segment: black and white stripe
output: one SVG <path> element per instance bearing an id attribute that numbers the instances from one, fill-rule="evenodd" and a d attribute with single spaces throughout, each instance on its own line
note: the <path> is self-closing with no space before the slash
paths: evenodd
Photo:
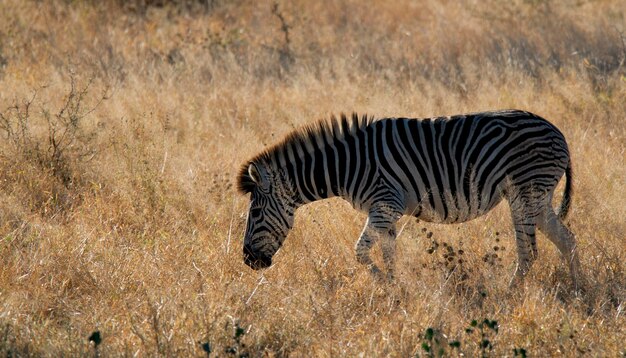
<path id="1" fill-rule="evenodd" d="M 519 260 L 516 278 L 524 275 L 537 255 L 535 232 L 536 227 L 543 231 L 568 259 L 574 280 L 577 275 L 578 265 L 573 234 L 561 223 L 569 208 L 572 184 L 570 158 L 565 138 L 557 128 L 545 119 L 531 113 L 517 110 L 506 110 L 428 119 L 389 118 L 376 120 L 358 116 L 335 118 L 295 131 L 284 140 L 246 163 L 239 174 L 239 187 L 242 192 L 251 193 L 251 206 L 244 246 L 246 262 L 254 267 L 265 267 L 271 265 L 271 258 L 280 246 L 292 225 L 295 210 L 303 204 L 334 196 L 340 196 L 370 215 L 356 246 L 357 259 L 371 268 L 377 276 L 380 272 L 369 257 L 369 249 L 380 238 L 388 275 L 392 276 L 395 245 L 395 224 L 402 215 L 412 215 L 426 221 L 445 223 L 461 223 L 485 214 L 505 198 L 510 204 L 515 229 Z M 555 187 L 564 173 L 567 179 L 564 197 L 558 216 L 552 208 L 551 201 Z"/>

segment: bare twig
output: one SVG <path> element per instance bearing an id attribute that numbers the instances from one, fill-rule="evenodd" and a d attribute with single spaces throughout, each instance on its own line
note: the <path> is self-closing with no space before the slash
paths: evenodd
<path id="1" fill-rule="evenodd" d="M 266 282 L 265 278 L 263 274 L 261 274 L 260 278 L 255 287 L 246 301 L 245 304 L 247 306 L 254 295 L 259 287 Z"/>
<path id="2" fill-rule="evenodd" d="M 626 36 L 625 36 L 623 31 L 619 30 L 616 26 L 614 28 L 618 35 L 621 43 L 620 43 L 622 51 L 622 55 L 619 63 L 616 69 L 617 73 L 622 67 L 626 61 Z"/>
<path id="3" fill-rule="evenodd" d="M 227 241 L 226 249 L 226 253 L 228 256 L 231 241 L 233 224 L 234 220 L 235 213 L 234 212 L 235 201 L 233 197 L 231 209 L 231 219 L 229 225 Z"/>
<path id="4" fill-rule="evenodd" d="M 281 64 L 285 67 L 289 65 L 293 62 L 294 58 L 290 45 L 291 45 L 290 33 L 291 25 L 288 24 L 283 14 L 279 9 L 278 2 L 273 2 L 271 10 L 272 14 L 278 18 L 281 24 L 280 29 L 282 31 L 284 39 L 283 44 L 279 51 Z"/>

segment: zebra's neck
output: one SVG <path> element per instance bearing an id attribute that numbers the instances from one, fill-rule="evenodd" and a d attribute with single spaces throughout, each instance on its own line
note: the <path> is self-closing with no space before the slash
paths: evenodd
<path id="1" fill-rule="evenodd" d="M 364 160 L 367 156 L 368 147 L 367 143 L 368 137 L 366 133 L 367 127 L 352 133 L 344 133 L 340 136 L 335 136 L 328 133 L 323 133 L 306 142 L 292 143 L 274 156 L 273 167 L 283 173 L 282 184 L 291 189 L 295 203 L 301 205 L 315 201 L 332 197 L 339 196 L 353 203 L 359 202 L 363 193 L 358 192 L 362 180 L 373 181 L 373 174 L 372 162 Z"/>

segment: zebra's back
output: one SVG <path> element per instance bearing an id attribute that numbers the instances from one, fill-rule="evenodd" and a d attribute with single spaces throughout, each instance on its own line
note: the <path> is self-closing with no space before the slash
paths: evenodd
<path id="1" fill-rule="evenodd" d="M 425 119 L 390 118 L 375 121 L 368 126 L 367 133 L 376 139 L 369 143 L 374 146 L 375 157 L 382 179 L 392 187 L 401 188 L 405 197 L 406 213 L 431 221 L 450 223 L 469 221 L 487 212 L 500 202 L 504 193 L 518 187 L 532 185 L 540 191 L 542 186 L 552 187 L 564 173 L 569 161 L 569 155 L 566 142 L 560 131 L 548 121 L 531 113 L 520 111 L 502 111 L 478 113 L 443 118 Z"/>

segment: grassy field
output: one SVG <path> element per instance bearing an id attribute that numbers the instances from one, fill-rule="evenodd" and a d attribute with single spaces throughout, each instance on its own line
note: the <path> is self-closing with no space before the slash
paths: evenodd
<path id="1" fill-rule="evenodd" d="M 449 356 L 622 356 L 626 354 L 626 36 L 626 4 L 622 1 L 403 1 L 365 3 L 349 0 L 260 2 L 246 1 L 36 1 L 0 1 L 0 355 L 13 356 L 139 355 L 146 356 L 278 356 L 423 356 L 442 351 Z M 366 217 L 339 199 L 319 202 L 298 210 L 295 227 L 269 270 L 253 272 L 242 261 L 242 242 L 248 198 L 235 192 L 235 174 L 242 163 L 298 126 L 342 112 L 387 116 L 425 117 L 504 108 L 531 110 L 555 123 L 567 137 L 573 160 L 575 193 L 568 223 L 576 235 L 588 290 L 581 296 L 574 295 L 567 269 L 554 246 L 540 234 L 538 260 L 519 291 L 507 289 L 517 260 L 508 208 L 504 203 L 487 216 L 462 225 L 436 225 L 403 218 L 398 243 L 398 276 L 392 284 L 380 285 L 355 260 L 353 247 Z"/>

